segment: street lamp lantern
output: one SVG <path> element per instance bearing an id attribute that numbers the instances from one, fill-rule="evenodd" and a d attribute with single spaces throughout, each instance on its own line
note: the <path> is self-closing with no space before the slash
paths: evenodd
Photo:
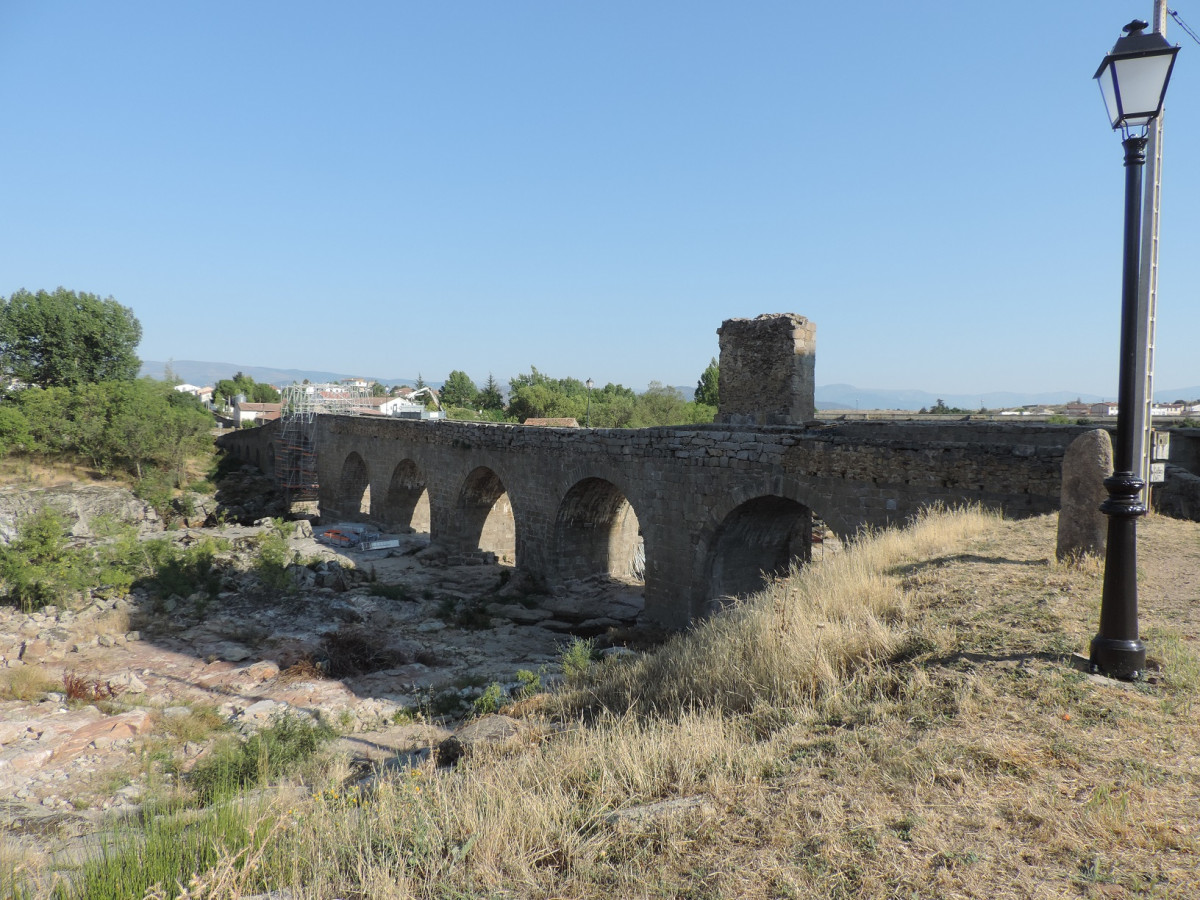
<path id="1" fill-rule="evenodd" d="M 1134 407 L 1139 401 L 1136 379 L 1136 361 L 1139 355 L 1137 318 L 1140 271 L 1142 180 L 1145 156 L 1147 126 L 1159 115 L 1178 47 L 1170 47 L 1160 33 L 1143 34 L 1148 24 L 1137 19 L 1125 27 L 1125 32 L 1102 63 L 1096 74 L 1113 129 L 1122 131 L 1125 157 L 1125 209 L 1117 435 L 1113 450 L 1114 474 L 1104 481 L 1109 497 L 1100 505 L 1108 520 L 1100 627 L 1090 646 L 1090 666 L 1094 670 L 1119 679 L 1138 679 L 1145 670 L 1146 652 L 1138 631 L 1136 567 L 1136 521 L 1146 510 L 1139 497 L 1144 484 L 1134 472 Z"/>
<path id="2" fill-rule="evenodd" d="M 1162 33 L 1143 31 L 1149 26 L 1145 21 L 1134 20 L 1123 29 L 1125 33 L 1102 62 L 1094 77 L 1098 82 L 1113 130 L 1121 129 L 1127 137 L 1131 128 L 1144 128 L 1161 113 L 1164 97 L 1179 47 L 1169 45 Z"/>
<path id="3" fill-rule="evenodd" d="M 592 378 L 589 377 L 585 383 L 588 390 L 586 420 L 585 427 L 590 427 L 590 413 L 591 393 L 594 386 L 594 382 Z"/>

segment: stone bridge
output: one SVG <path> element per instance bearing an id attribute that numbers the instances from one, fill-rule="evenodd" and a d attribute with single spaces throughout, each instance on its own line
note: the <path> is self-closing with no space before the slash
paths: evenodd
<path id="1" fill-rule="evenodd" d="M 902 523 L 929 505 L 976 503 L 1020 517 L 1057 509 L 1064 449 L 1085 427 L 979 423 L 870 422 L 794 425 L 727 424 L 629 430 L 555 428 L 318 415 L 313 422 L 321 516 L 326 520 L 370 520 L 386 528 L 428 531 L 431 541 L 461 560 L 490 553 L 547 587 L 592 574 L 630 580 L 644 551 L 645 617 L 676 628 L 707 614 L 726 597 L 756 590 L 771 575 L 812 557 L 814 515 L 844 539 L 864 528 Z M 222 447 L 270 472 L 278 449 L 278 423 L 223 436 Z"/>

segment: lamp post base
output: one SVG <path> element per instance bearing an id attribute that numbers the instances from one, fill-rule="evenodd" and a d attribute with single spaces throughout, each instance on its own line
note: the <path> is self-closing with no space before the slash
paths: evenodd
<path id="1" fill-rule="evenodd" d="M 1141 640 L 1124 640 L 1105 637 L 1098 635 L 1093 638 L 1090 647 L 1090 662 L 1093 670 L 1112 678 L 1124 680 L 1139 680 L 1145 672 L 1146 664 L 1146 648 Z"/>

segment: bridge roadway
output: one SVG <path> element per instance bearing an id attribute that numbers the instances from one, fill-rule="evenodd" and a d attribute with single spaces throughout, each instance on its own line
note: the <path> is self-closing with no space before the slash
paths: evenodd
<path id="1" fill-rule="evenodd" d="M 454 559 L 492 553 L 538 583 L 548 586 L 597 573 L 627 580 L 644 548 L 645 616 L 668 627 L 682 627 L 714 610 L 722 598 L 756 590 L 769 575 L 811 558 L 814 514 L 844 540 L 865 527 L 883 527 L 905 521 L 930 504 L 978 503 L 1016 517 L 1058 509 L 1063 452 L 1083 427 L 964 422 L 853 422 L 799 426 L 699 426 L 622 430 L 557 428 L 323 415 L 313 421 L 321 516 L 326 520 L 370 520 L 388 528 L 424 531 Z M 228 451 L 271 472 L 278 452 L 279 423 L 224 435 L 219 443 Z"/>

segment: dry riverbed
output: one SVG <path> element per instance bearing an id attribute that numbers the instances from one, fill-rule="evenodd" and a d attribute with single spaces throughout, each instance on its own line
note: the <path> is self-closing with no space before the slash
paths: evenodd
<path id="1" fill-rule="evenodd" d="M 343 733 L 337 748 L 359 763 L 381 761 L 428 748 L 447 736 L 488 683 L 516 687 L 518 670 L 536 674 L 544 685 L 554 682 L 562 649 L 577 636 L 599 636 L 598 645 L 653 640 L 654 636 L 633 627 L 642 606 L 641 587 L 597 579 L 551 595 L 524 596 L 502 565 L 446 565 L 423 535 L 401 535 L 399 548 L 367 552 L 330 549 L 303 527 L 288 538 L 289 551 L 321 566 L 293 570 L 295 585 L 284 591 L 265 590 L 247 572 L 226 576 L 220 594 L 162 598 L 136 588 L 128 597 L 88 596 L 71 608 L 48 607 L 31 615 L 0 606 L 0 679 L 8 685 L 0 714 L 0 840 L 47 849 L 137 811 L 143 801 L 188 770 L 227 726 L 248 734 L 286 712 L 319 716 Z M 173 538 L 185 542 L 216 535 L 249 552 L 254 536 L 270 525 L 176 532 Z"/>

